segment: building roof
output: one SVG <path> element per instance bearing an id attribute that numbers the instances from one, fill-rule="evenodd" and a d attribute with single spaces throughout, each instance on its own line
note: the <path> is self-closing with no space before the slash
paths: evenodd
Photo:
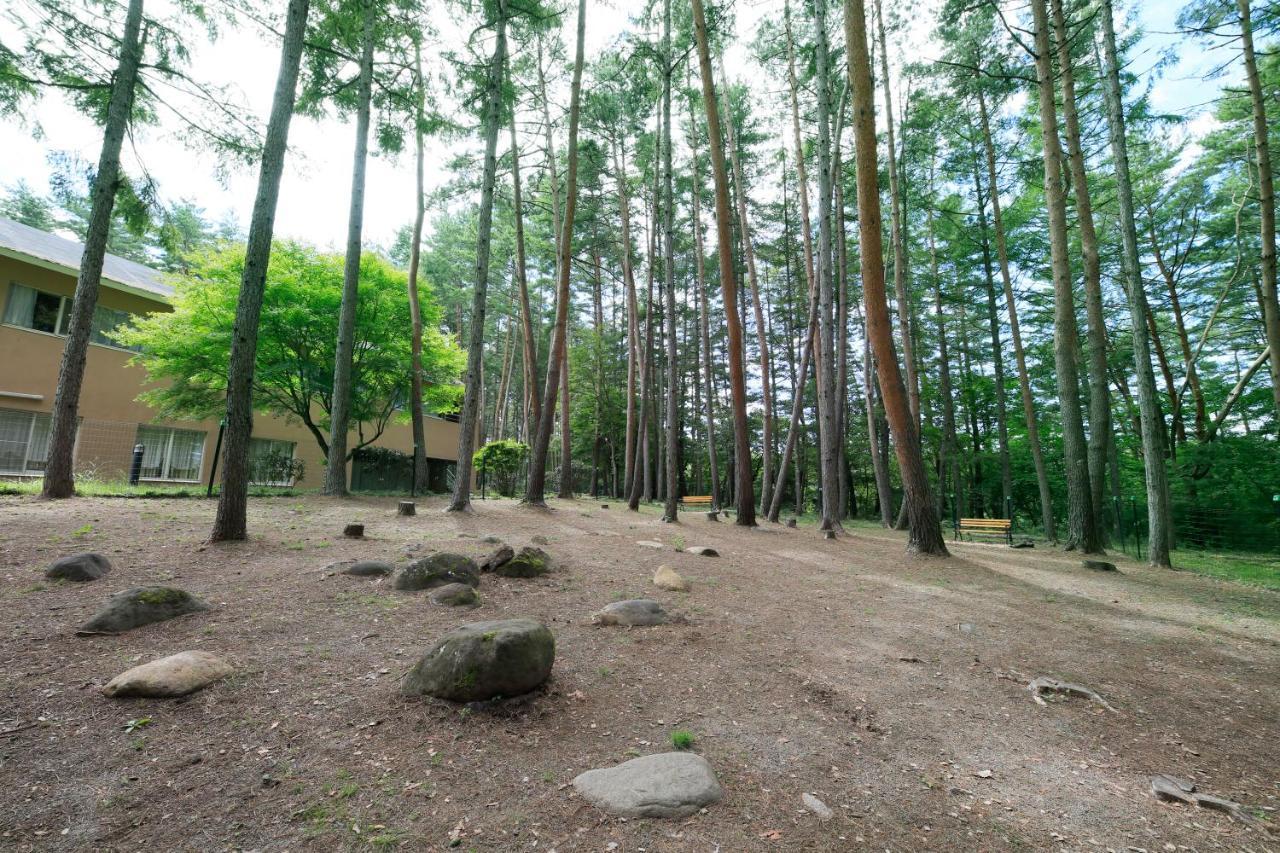
<path id="1" fill-rule="evenodd" d="M 0 216 L 0 255 L 6 256 L 65 272 L 73 276 L 78 275 L 84 248 L 83 244 Z M 142 264 L 114 255 L 106 254 L 101 283 L 109 287 L 167 301 L 173 295 L 173 288 L 165 282 L 160 272 Z"/>

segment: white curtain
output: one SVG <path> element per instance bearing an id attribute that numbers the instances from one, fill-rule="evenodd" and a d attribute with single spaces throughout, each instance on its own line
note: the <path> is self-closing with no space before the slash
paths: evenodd
<path id="1" fill-rule="evenodd" d="M 9 473 L 24 473 L 28 441 L 31 429 L 32 412 L 25 412 L 0 410 L 0 472 Z"/>
<path id="2" fill-rule="evenodd" d="M 37 292 L 33 289 L 14 283 L 10 287 L 9 296 L 3 318 L 3 323 L 31 328 L 33 323 Z"/>

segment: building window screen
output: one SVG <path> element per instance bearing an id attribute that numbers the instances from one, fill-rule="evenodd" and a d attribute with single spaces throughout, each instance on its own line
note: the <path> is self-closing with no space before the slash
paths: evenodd
<path id="1" fill-rule="evenodd" d="M 139 426 L 137 440 L 144 448 L 140 475 L 140 479 L 196 482 L 200 479 L 206 433 L 202 432 L 150 426 Z"/>
<path id="2" fill-rule="evenodd" d="M 254 484 L 273 486 L 293 486 L 293 477 L 284 460 L 293 461 L 296 442 L 276 439 L 251 438 L 249 451 L 251 480 Z"/>
<path id="3" fill-rule="evenodd" d="M 0 474 L 43 474 L 47 461 L 50 425 L 50 415 L 42 413 L 6 410 L 0 410 Z"/>
<path id="4" fill-rule="evenodd" d="M 12 282 L 3 318 L 3 323 L 53 334 L 63 335 L 67 334 L 72 302 L 70 298 L 43 292 Z M 138 347 L 125 347 L 108 337 L 109 333 L 130 321 L 131 314 L 127 311 L 100 306 L 95 308 L 91 324 L 91 342 L 100 345 L 137 351 Z"/>

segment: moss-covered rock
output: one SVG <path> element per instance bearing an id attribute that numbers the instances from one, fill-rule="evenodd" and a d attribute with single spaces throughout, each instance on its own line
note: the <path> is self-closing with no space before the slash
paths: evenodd
<path id="1" fill-rule="evenodd" d="M 551 569 L 551 559 L 547 553 L 538 548 L 530 547 L 523 547 L 512 559 L 498 566 L 493 570 L 500 576 L 512 578 L 530 578 L 537 577 L 547 574 Z"/>
<path id="2" fill-rule="evenodd" d="M 62 580 L 74 582 L 87 582 L 99 579 L 108 573 L 113 568 L 107 557 L 97 553 L 87 552 L 60 558 L 50 565 L 44 575 L 51 580 Z"/>
<path id="3" fill-rule="evenodd" d="M 438 553 L 412 562 L 402 569 L 395 579 L 395 589 L 410 591 L 432 589 L 454 583 L 464 583 L 474 587 L 479 585 L 479 571 L 475 562 L 467 556 L 452 553 Z"/>
<path id="4" fill-rule="evenodd" d="M 401 691 L 406 695 L 427 695 L 452 701 L 467 702 L 520 695 L 535 689 L 549 677 L 555 659 L 555 640 L 550 630 L 540 622 L 530 619 L 515 619 L 465 624 L 441 637 L 425 654 L 405 678 Z"/>
<path id="5" fill-rule="evenodd" d="M 477 595 L 473 587 L 464 583 L 452 583 L 444 586 L 435 588 L 430 595 L 430 601 L 434 604 L 446 606 L 475 606 L 479 604 Z"/>
<path id="6" fill-rule="evenodd" d="M 117 633 L 144 625 L 171 619 L 184 615 L 208 610 L 209 606 L 200 599 L 181 589 L 161 586 L 144 586 L 123 591 L 112 596 L 100 611 L 81 627 L 81 631 L 89 633 Z"/>

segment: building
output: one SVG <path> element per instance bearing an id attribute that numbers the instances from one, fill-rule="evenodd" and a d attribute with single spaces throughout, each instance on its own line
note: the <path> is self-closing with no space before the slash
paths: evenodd
<path id="1" fill-rule="evenodd" d="M 127 320 L 130 315 L 168 310 L 172 290 L 158 271 L 123 258 L 106 255 L 80 403 L 75 458 L 77 476 L 117 482 L 128 477 L 135 445 L 143 446 L 141 482 L 195 485 L 211 481 L 220 426 L 218 421 L 164 421 L 136 397 L 147 385 L 146 369 L 129 361 L 135 354 L 112 343 L 104 334 Z M 0 217 L 0 477 L 41 477 L 48 452 L 50 416 L 64 345 L 64 335 L 84 245 Z M 251 452 L 258 484 L 319 488 L 323 483 L 325 462 L 317 442 L 301 424 L 260 413 L 256 414 Z M 426 423 L 426 451 L 430 470 L 428 488 L 440 492 L 450 487 L 458 443 L 458 424 L 453 420 L 428 416 Z M 358 455 L 349 466 L 352 488 L 408 489 L 408 469 L 379 466 L 374 454 Z M 393 420 L 375 444 L 410 454 L 413 434 L 406 418 Z M 301 461 L 301 476 L 284 475 L 290 482 L 280 482 L 281 459 Z"/>

